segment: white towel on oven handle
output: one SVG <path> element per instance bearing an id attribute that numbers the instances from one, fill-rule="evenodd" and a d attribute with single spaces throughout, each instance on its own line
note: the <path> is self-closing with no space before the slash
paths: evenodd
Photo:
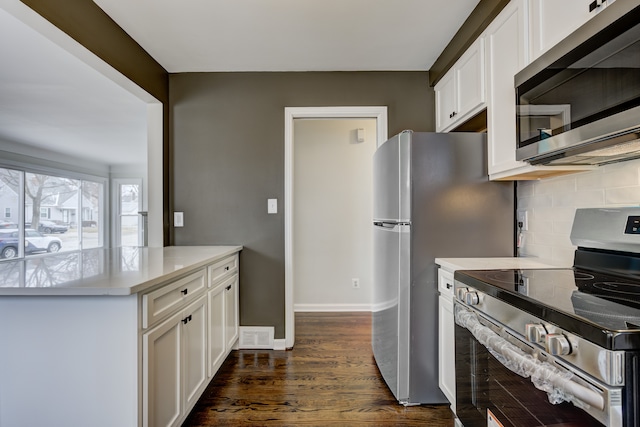
<path id="1" fill-rule="evenodd" d="M 465 328 L 503 365 L 515 373 L 525 378 L 530 378 L 535 387 L 547 393 L 551 404 L 558 404 L 564 401 L 568 401 L 581 408 L 595 407 L 602 411 L 605 407 L 604 397 L 599 393 L 572 380 L 574 374 L 567 370 L 562 370 L 550 363 L 541 361 L 512 344 L 479 321 L 476 313 L 456 305 L 455 320 L 458 325 Z"/>

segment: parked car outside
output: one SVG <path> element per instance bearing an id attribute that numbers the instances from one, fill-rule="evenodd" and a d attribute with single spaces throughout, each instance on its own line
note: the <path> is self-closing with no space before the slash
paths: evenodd
<path id="1" fill-rule="evenodd" d="M 8 221 L 0 221 L 0 229 L 17 229 L 18 227 L 18 225 L 12 222 Z"/>
<path id="2" fill-rule="evenodd" d="M 58 252 L 62 246 L 61 240 L 57 237 L 45 236 L 39 232 L 32 229 L 25 229 L 25 252 L 27 255 L 40 252 Z M 19 231 L 15 229 L 4 229 L 0 231 L 0 258 L 15 258 L 18 254 Z"/>
<path id="3" fill-rule="evenodd" d="M 38 227 L 38 231 L 42 232 L 46 234 L 59 233 L 64 233 L 68 231 L 68 226 L 60 224 L 58 224 L 55 222 L 47 220 L 40 220 Z"/>

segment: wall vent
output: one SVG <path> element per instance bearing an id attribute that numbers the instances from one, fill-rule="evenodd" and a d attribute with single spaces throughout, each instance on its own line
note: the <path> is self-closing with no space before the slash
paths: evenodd
<path id="1" fill-rule="evenodd" d="M 243 326 L 241 326 L 239 332 L 240 336 L 239 341 L 239 349 L 274 349 L 274 327 Z"/>

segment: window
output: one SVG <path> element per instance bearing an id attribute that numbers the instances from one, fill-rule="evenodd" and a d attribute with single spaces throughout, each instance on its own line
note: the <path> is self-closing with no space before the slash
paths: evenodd
<path id="1" fill-rule="evenodd" d="M 106 180 L 99 178 L 95 180 L 66 176 L 64 172 L 56 173 L 42 173 L 12 169 L 0 168 L 0 208 L 4 208 L 5 221 L 0 223 L 0 230 L 9 228 L 16 233 L 0 235 L 0 258 L 4 259 L 44 253 L 50 253 L 100 247 L 104 245 L 103 211 L 105 207 L 104 199 Z M 20 229 L 20 216 L 24 219 L 24 229 Z"/>
<path id="2" fill-rule="evenodd" d="M 130 181 L 123 181 L 118 182 L 118 192 L 117 207 L 119 215 L 118 234 L 118 246 L 139 246 L 143 245 L 143 218 L 141 214 L 141 183 Z"/>

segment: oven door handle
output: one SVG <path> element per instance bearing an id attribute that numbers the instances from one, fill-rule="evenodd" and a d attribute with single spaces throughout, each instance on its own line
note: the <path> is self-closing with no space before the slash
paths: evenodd
<path id="1" fill-rule="evenodd" d="M 605 399 L 601 394 L 594 390 L 572 380 L 574 374 L 568 370 L 561 369 L 549 363 L 538 360 L 516 345 L 508 341 L 489 327 L 482 324 L 479 319 L 479 315 L 456 304 L 455 320 L 458 325 L 467 329 L 503 365 L 515 373 L 525 378 L 529 377 L 536 388 L 546 392 L 549 396 L 550 402 L 556 404 L 566 400 L 580 407 L 586 404 L 603 412 L 605 408 Z M 497 329 L 501 328 L 485 319 Z"/>

